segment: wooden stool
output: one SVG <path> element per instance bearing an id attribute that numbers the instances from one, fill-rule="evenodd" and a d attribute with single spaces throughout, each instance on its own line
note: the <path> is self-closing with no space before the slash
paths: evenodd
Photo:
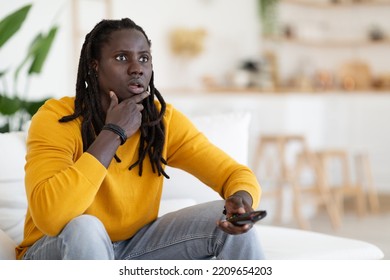
<path id="1" fill-rule="evenodd" d="M 292 177 L 293 165 L 288 163 L 288 152 L 289 146 L 298 144 L 300 152 L 308 150 L 304 136 L 300 135 L 261 135 L 260 138 L 259 144 L 255 153 L 253 169 L 256 174 L 258 172 L 262 164 L 264 167 L 263 169 L 266 173 L 262 176 L 258 176 L 261 185 L 265 181 L 271 179 L 272 185 L 269 191 L 263 188 L 263 196 L 271 196 L 275 197 L 276 206 L 274 223 L 281 223 L 283 210 L 283 188 L 285 184 L 293 185 Z M 267 149 L 275 149 L 275 155 L 267 159 L 266 154 Z M 295 159 L 295 155 L 290 158 Z M 272 168 L 272 162 L 274 165 Z"/>
<path id="2" fill-rule="evenodd" d="M 340 214 L 342 217 L 344 209 L 344 199 L 347 197 L 352 197 L 355 199 L 356 209 L 359 215 L 364 215 L 366 211 L 363 189 L 361 184 L 357 183 L 353 184 L 350 178 L 348 156 L 346 151 L 342 150 L 327 150 L 316 153 L 319 161 L 321 174 L 320 187 L 327 191 L 332 193 Z M 335 171 L 339 171 L 341 180 L 338 184 L 331 181 L 334 180 Z M 336 169 L 330 170 L 334 166 L 334 162 L 340 166 Z"/>
<path id="3" fill-rule="evenodd" d="M 367 154 L 356 154 L 355 157 L 356 175 L 357 181 L 362 185 L 364 190 L 367 192 L 369 205 L 372 212 L 374 213 L 378 213 L 380 208 L 379 204 L 379 200 L 376 188 L 373 181 L 373 177 L 370 163 L 369 158 Z"/>
<path id="4" fill-rule="evenodd" d="M 293 189 L 294 189 L 294 216 L 300 228 L 308 230 L 311 227 L 308 221 L 302 214 L 302 209 L 308 200 L 312 204 L 318 207 L 320 206 L 324 206 L 328 214 L 333 228 L 338 229 L 341 223 L 341 217 L 337 205 L 334 201 L 333 195 L 328 188 L 324 188 L 322 183 L 323 179 L 323 174 L 317 154 L 313 152 L 307 152 L 299 155 L 298 154 L 294 172 L 295 174 Z"/>

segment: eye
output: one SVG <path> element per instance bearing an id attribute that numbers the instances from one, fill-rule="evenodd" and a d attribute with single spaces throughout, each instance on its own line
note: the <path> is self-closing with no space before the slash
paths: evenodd
<path id="1" fill-rule="evenodd" d="M 120 54 L 116 56 L 115 59 L 119 61 L 127 61 L 127 57 L 123 54 Z"/>
<path id="2" fill-rule="evenodd" d="M 140 62 L 145 63 L 149 62 L 150 58 L 148 55 L 142 55 L 139 59 Z"/>

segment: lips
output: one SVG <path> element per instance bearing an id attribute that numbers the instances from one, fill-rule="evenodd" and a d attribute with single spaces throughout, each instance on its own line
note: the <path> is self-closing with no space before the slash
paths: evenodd
<path id="1" fill-rule="evenodd" d="M 141 80 L 139 79 L 133 79 L 129 81 L 128 86 L 129 89 L 131 93 L 136 94 L 140 94 L 144 92 L 145 90 L 145 88 Z"/>

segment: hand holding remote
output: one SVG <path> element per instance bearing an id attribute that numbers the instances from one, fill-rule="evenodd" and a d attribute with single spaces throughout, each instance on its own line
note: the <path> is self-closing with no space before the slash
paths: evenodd
<path id="1" fill-rule="evenodd" d="M 251 211 L 253 212 L 249 212 L 242 214 L 238 214 L 234 215 L 227 219 L 227 221 L 237 226 L 240 226 L 251 223 L 253 224 L 262 219 L 266 216 L 267 212 L 265 211 Z"/>

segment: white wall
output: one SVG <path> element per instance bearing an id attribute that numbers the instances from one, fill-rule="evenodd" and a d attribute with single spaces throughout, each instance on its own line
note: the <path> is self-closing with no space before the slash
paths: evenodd
<path id="1" fill-rule="evenodd" d="M 341 149 L 346 151 L 350 158 L 351 180 L 355 182 L 353 159 L 355 155 L 363 153 L 369 156 L 375 186 L 379 192 L 390 193 L 390 174 L 389 170 L 390 162 L 390 127 L 387 123 L 390 113 L 390 94 L 377 94 L 369 92 L 364 92 L 354 95 L 339 92 L 323 94 L 296 93 L 284 94 L 269 94 L 265 93 L 253 94 L 245 94 L 241 92 L 222 92 L 213 94 L 201 92 L 186 95 L 173 93 L 165 95 L 165 99 L 189 116 L 194 116 L 202 114 L 224 113 L 229 112 L 250 112 L 252 117 L 250 126 L 249 145 L 249 157 L 250 167 L 254 167 L 255 160 L 254 156 L 256 149 L 259 144 L 260 135 L 291 134 L 304 136 L 310 149 L 314 151 L 330 149 Z"/>
<path id="2" fill-rule="evenodd" d="M 221 78 L 242 59 L 259 55 L 261 46 L 256 0 L 141 0 L 114 0 L 113 18 L 130 17 L 143 27 L 153 42 L 153 55 L 157 87 L 161 89 L 173 89 L 178 87 L 199 88 L 201 77 L 205 74 L 211 74 Z M 389 99 L 377 100 L 381 95 L 353 96 L 336 96 L 337 102 L 325 96 L 302 96 L 291 95 L 285 98 L 275 95 L 257 95 L 254 99 L 236 94 L 214 95 L 196 97 L 189 95 L 188 99 L 174 98 L 167 93 L 166 99 L 189 111 L 224 111 L 241 110 L 253 112 L 255 122 L 252 127 L 251 148 L 253 152 L 259 132 L 278 133 L 308 132 L 309 141 L 314 148 L 347 146 L 353 142 L 353 149 L 370 149 L 374 166 L 376 179 L 381 188 L 388 190 L 389 142 L 390 132 L 384 114 L 389 112 Z M 40 77 L 32 80 L 29 94 L 32 99 L 50 96 L 74 95 L 75 71 L 73 47 L 71 32 L 71 1 L 33 0 L 0 0 L 0 18 L 27 3 L 33 2 L 34 6 L 26 23 L 19 34 L 0 50 L 0 70 L 15 66 L 23 59 L 28 44 L 38 31 L 46 30 L 48 23 L 56 22 L 60 23 L 60 30 L 53 49 Z M 176 27 L 202 27 L 207 29 L 206 51 L 197 58 L 185 65 L 171 54 L 168 45 L 167 37 L 171 29 Z M 84 6 L 83 23 L 87 32 L 102 18 L 101 12 L 93 6 Z M 293 71 L 295 66 L 293 57 L 295 49 L 287 48 L 282 58 L 286 71 Z M 375 57 L 379 70 L 390 69 L 389 55 L 380 55 L 378 51 Z M 324 51 L 321 57 L 325 67 L 330 63 L 325 54 L 335 61 L 341 60 L 334 51 Z M 308 116 L 296 113 L 305 112 Z M 93 0 L 82 0 L 87 3 Z"/>
<path id="3" fill-rule="evenodd" d="M 260 38 L 260 23 L 256 0 L 237 1 L 233 0 L 113 0 L 112 14 L 113 18 L 130 17 L 143 27 L 153 42 L 152 50 L 156 75 L 156 84 L 159 89 L 188 88 L 198 88 L 202 86 L 202 75 L 213 75 L 218 82 L 222 82 L 228 72 L 235 68 L 241 60 L 249 58 L 259 59 L 263 48 L 267 46 Z M 38 31 L 47 30 L 48 23 L 57 22 L 61 27 L 53 49 L 41 76 L 31 81 L 29 93 L 32 99 L 44 96 L 54 96 L 73 95 L 79 49 L 74 50 L 71 31 L 72 23 L 71 0 L 52 1 L 48 0 L 0 0 L 0 18 L 30 1 L 34 5 L 28 18 L 20 33 L 8 44 L 0 50 L 0 70 L 17 65 L 24 55 L 28 44 Z M 279 19 L 282 23 L 293 22 L 302 36 L 311 37 L 318 40 L 337 39 L 346 40 L 363 38 L 367 33 L 367 28 L 375 24 L 381 25 L 389 35 L 390 23 L 387 16 L 390 9 L 390 5 L 378 5 L 321 9 L 317 7 L 283 4 L 280 10 Z M 295 74 L 304 66 L 309 72 L 318 69 L 336 71 L 342 63 L 351 58 L 360 58 L 370 61 L 374 74 L 390 72 L 390 52 L 387 44 L 373 45 L 359 45 L 355 47 L 327 47 L 319 48 L 305 45 L 284 43 L 272 45 L 278 56 L 280 76 L 285 79 Z M 182 60 L 170 52 L 168 37 L 171 30 L 178 27 L 201 28 L 207 30 L 204 53 L 193 59 Z M 85 33 L 91 30 L 95 24 L 104 17 L 97 0 L 79 0 L 81 4 L 81 22 Z"/>
<path id="4" fill-rule="evenodd" d="M 113 18 L 130 17 L 143 27 L 152 41 L 152 48 L 157 88 L 197 88 L 201 86 L 201 77 L 206 74 L 211 74 L 222 80 L 224 75 L 238 64 L 240 60 L 259 55 L 259 23 L 257 15 L 257 1 L 253 0 L 238 1 L 234 0 L 145 0 L 141 1 L 129 0 L 113 0 Z M 74 54 L 71 29 L 72 17 L 70 0 L 55 1 L 47 0 L 16 0 L 10 1 L 0 0 L 0 18 L 27 3 L 33 3 L 33 7 L 26 22 L 21 31 L 6 45 L 0 50 L 0 69 L 16 67 L 25 55 L 28 44 L 38 31 L 47 30 L 49 23 L 56 22 L 60 25 L 60 30 L 53 49 L 41 76 L 31 80 L 29 94 L 32 99 L 48 96 L 59 97 L 65 95 L 74 95 L 75 74 L 75 60 L 79 58 Z M 176 27 L 203 28 L 207 30 L 206 44 L 205 52 L 195 59 L 185 63 L 171 54 L 167 38 L 171 30 Z M 81 0 L 83 29 L 87 32 L 103 17 L 99 6 L 90 0 Z"/>

